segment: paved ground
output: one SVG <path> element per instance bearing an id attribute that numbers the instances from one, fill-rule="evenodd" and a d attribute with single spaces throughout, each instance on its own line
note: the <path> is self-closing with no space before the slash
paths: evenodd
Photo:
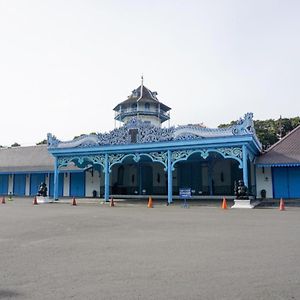
<path id="1" fill-rule="evenodd" d="M 222 211 L 219 207 L 201 206 L 194 205 L 186 210 L 177 205 L 169 207 L 158 205 L 151 210 L 141 203 L 139 205 L 120 203 L 114 208 L 94 203 L 84 204 L 74 207 L 68 204 L 52 204 L 33 206 L 30 199 L 18 199 L 0 206 L 0 299 L 162 299 L 300 299 L 300 208 L 290 208 L 283 212 L 273 209 L 235 210 Z"/>

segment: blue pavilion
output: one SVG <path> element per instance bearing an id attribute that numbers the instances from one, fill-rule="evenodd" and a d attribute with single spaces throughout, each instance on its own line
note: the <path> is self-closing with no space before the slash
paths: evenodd
<path id="1" fill-rule="evenodd" d="M 134 89 L 128 98 L 115 106 L 115 120 L 122 125 L 107 133 L 100 133 L 81 136 L 71 141 L 61 141 L 52 134 L 48 134 L 48 151 L 54 156 L 53 179 L 53 195 L 56 200 L 62 195 L 82 197 L 99 195 L 107 201 L 110 196 L 123 198 L 156 196 L 162 198 L 166 198 L 169 203 L 178 196 L 180 188 L 190 188 L 194 198 L 229 196 L 234 196 L 234 181 L 242 179 L 252 195 L 256 195 L 255 169 L 254 160 L 261 151 L 261 145 L 255 133 L 252 113 L 247 113 L 236 124 L 226 128 L 211 129 L 198 124 L 173 127 L 163 127 L 162 124 L 170 119 L 170 107 L 159 101 L 157 92 L 153 92 L 145 87 L 143 81 L 138 88 Z M 68 193 L 64 192 L 65 188 L 69 189 Z"/>

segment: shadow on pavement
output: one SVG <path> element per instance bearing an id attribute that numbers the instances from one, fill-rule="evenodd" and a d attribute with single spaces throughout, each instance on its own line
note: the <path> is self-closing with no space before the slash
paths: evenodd
<path id="1" fill-rule="evenodd" d="M 0 290 L 0 299 L 6 299 L 13 298 L 11 299 L 22 296 L 20 293 L 14 291 L 8 290 Z"/>

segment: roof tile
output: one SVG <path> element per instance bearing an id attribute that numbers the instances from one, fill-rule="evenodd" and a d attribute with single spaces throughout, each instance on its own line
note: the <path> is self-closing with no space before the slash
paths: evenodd
<path id="1" fill-rule="evenodd" d="M 273 164 L 295 164 L 300 163 L 300 125 L 297 127 L 287 135 L 271 147 L 261 156 L 256 159 L 256 164 L 266 164 L 264 165 Z"/>

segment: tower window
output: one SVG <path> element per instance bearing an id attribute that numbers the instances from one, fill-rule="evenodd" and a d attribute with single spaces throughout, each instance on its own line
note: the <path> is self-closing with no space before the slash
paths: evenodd
<path id="1" fill-rule="evenodd" d="M 145 103 L 145 110 L 149 111 L 150 109 L 150 103 Z"/>
<path id="2" fill-rule="evenodd" d="M 129 133 L 131 138 L 131 143 L 136 143 L 137 141 L 138 129 L 129 129 Z"/>

